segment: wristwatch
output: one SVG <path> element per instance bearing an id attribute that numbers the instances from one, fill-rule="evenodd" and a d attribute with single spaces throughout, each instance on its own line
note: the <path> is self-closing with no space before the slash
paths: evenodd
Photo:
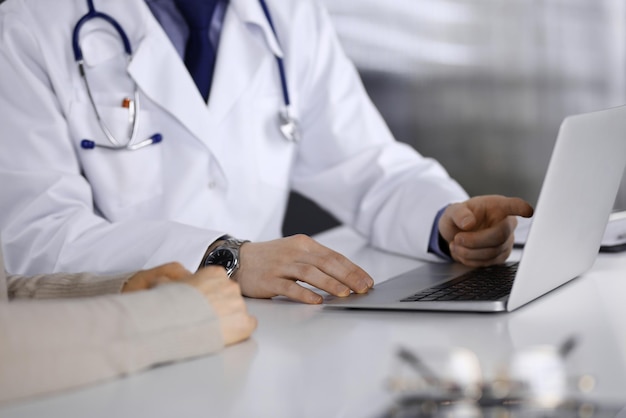
<path id="1" fill-rule="evenodd" d="M 206 255 L 202 263 L 203 267 L 214 265 L 219 265 L 225 268 L 229 278 L 236 272 L 240 265 L 239 258 L 240 247 L 245 243 L 250 241 L 246 240 L 241 240 L 228 236 L 227 236 L 224 241 Z"/>

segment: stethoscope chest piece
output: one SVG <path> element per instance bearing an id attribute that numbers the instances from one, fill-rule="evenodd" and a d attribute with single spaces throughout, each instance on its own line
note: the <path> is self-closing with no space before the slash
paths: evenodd
<path id="1" fill-rule="evenodd" d="M 279 127 L 282 134 L 289 142 L 299 142 L 301 138 L 300 133 L 299 127 L 299 123 L 297 119 L 292 113 L 288 107 L 283 109 L 279 113 Z"/>

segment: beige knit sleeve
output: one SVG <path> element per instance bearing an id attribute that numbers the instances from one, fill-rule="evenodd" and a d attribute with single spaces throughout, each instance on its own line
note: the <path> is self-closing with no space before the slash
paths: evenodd
<path id="1" fill-rule="evenodd" d="M 120 295 L 68 300 L 18 301 L 0 304 L 0 404 L 28 397 L 69 389 L 138 371 L 160 363 L 175 361 L 215 352 L 224 346 L 218 319 L 204 297 L 192 287 L 179 283 L 169 283 L 150 290 Z"/>
<path id="2" fill-rule="evenodd" d="M 126 282 L 134 273 L 108 276 L 100 276 L 87 273 L 74 274 L 60 273 L 55 274 L 39 275 L 30 277 L 13 275 L 7 276 L 7 283 L 9 299 L 22 299 L 26 298 L 37 299 L 69 298 L 93 296 L 120 293 L 123 286 Z"/>

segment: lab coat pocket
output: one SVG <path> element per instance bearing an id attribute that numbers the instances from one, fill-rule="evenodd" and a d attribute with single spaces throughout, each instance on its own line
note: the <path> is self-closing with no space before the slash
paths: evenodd
<path id="1" fill-rule="evenodd" d="M 97 147 L 90 149 L 84 149 L 79 145 L 83 139 L 88 139 L 100 144 L 111 145 L 95 118 L 92 107 L 84 104 L 77 105 L 72 108 L 71 116 L 72 135 L 83 173 L 92 188 L 95 204 L 105 217 L 110 220 L 116 220 L 133 216 L 134 208 L 147 200 L 155 198 L 163 194 L 162 144 L 154 144 L 132 151 L 124 149 L 114 150 Z M 101 117 L 116 139 L 123 144 L 128 142 L 130 126 L 128 110 L 120 107 L 101 106 L 99 110 Z M 154 134 L 150 129 L 156 129 L 149 112 L 141 110 L 138 116 L 138 131 L 135 143 L 145 140 Z"/>

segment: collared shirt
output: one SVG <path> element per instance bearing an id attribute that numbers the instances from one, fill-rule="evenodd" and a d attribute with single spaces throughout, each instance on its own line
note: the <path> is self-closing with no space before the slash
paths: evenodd
<path id="1" fill-rule="evenodd" d="M 184 18 L 177 8 L 174 0 L 145 0 L 151 11 L 164 30 L 180 56 L 184 59 L 186 46 L 189 35 L 188 26 Z M 209 31 L 209 36 L 213 45 L 216 50 L 219 43 L 219 39 L 227 6 L 227 1 L 218 1 Z"/>
<path id="2" fill-rule="evenodd" d="M 442 242 L 442 238 L 440 236 L 438 225 L 440 219 L 444 212 L 447 206 L 441 209 L 440 209 L 435 218 L 432 228 L 429 243 L 428 251 L 444 259 L 451 260 L 451 257 L 449 253 L 449 249 L 445 249 L 441 247 Z"/>

